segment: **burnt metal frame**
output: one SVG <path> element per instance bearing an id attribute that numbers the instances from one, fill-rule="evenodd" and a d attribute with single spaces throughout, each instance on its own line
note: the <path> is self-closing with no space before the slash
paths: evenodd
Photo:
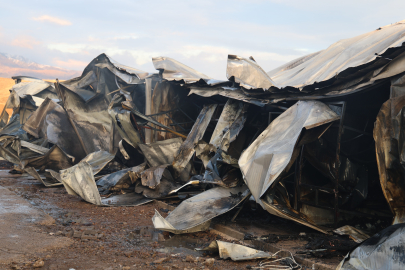
<path id="1" fill-rule="evenodd" d="M 334 189 L 330 189 L 318 186 L 302 184 L 302 180 L 303 158 L 303 154 L 305 145 L 302 146 L 300 154 L 295 166 L 295 185 L 294 208 L 298 211 L 300 211 L 301 205 L 306 204 L 314 207 L 332 210 L 334 211 L 334 225 L 337 229 L 339 214 L 339 212 L 348 212 L 339 209 L 338 205 L 339 185 L 339 174 L 340 162 L 341 140 L 345 128 L 344 125 L 344 120 L 346 108 L 346 101 L 338 101 L 340 102 L 335 102 L 325 103 L 328 105 L 334 105 L 341 106 L 341 110 L 340 115 L 336 149 L 335 177 L 335 181 L 336 181 Z M 319 205 L 318 200 L 318 195 L 320 190 L 330 192 L 334 194 L 334 206 L 333 208 L 326 206 Z M 315 189 L 315 204 L 305 201 L 301 200 L 301 186 L 306 186 Z"/>

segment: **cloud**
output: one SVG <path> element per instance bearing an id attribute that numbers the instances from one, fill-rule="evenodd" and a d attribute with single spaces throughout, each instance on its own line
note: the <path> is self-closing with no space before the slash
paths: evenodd
<path id="1" fill-rule="evenodd" d="M 70 21 L 66 20 L 51 16 L 47 15 L 44 15 L 39 17 L 33 18 L 33 20 L 38 21 L 45 22 L 49 22 L 55 24 L 64 26 L 71 25 L 73 24 Z"/>
<path id="2" fill-rule="evenodd" d="M 56 58 L 52 61 L 59 67 L 65 69 L 81 70 L 84 69 L 87 65 L 88 63 L 86 62 L 72 59 L 68 59 L 67 61 L 60 60 Z"/>
<path id="3" fill-rule="evenodd" d="M 11 41 L 11 45 L 14 46 L 31 49 L 33 49 L 33 47 L 40 44 L 41 43 L 33 38 L 34 37 L 28 36 L 20 36 Z"/>

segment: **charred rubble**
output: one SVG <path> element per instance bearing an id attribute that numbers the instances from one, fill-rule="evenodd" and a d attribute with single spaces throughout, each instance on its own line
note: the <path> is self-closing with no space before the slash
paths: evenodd
<path id="1" fill-rule="evenodd" d="M 326 235 L 335 230 L 335 234 L 349 235 L 359 243 L 370 245 L 379 240 L 366 239 L 377 231 L 364 232 L 351 226 L 356 218 L 370 216 L 393 225 L 381 233 L 392 235 L 394 228 L 401 227 L 405 219 L 405 22 L 401 21 L 354 38 L 343 40 L 322 51 L 302 57 L 266 73 L 253 58 L 229 55 L 226 69 L 227 81 L 215 80 L 171 58 L 158 56 L 152 60 L 157 73 L 150 73 L 119 64 L 105 54 L 98 55 L 84 70 L 80 77 L 54 83 L 23 76 L 18 77 L 0 117 L 0 156 L 14 165 L 14 172 L 27 173 L 48 187 L 63 185 L 69 194 L 80 196 L 87 202 L 102 206 L 136 206 L 157 200 L 174 198 L 183 201 L 164 219 L 157 210 L 153 220 L 155 228 L 177 234 L 207 230 L 213 218 L 223 214 L 248 201 L 253 202 L 270 214 L 302 224 Z M 345 268 L 353 260 L 359 245 L 342 265 L 342 269 L 357 269 L 355 263 Z M 310 249 L 325 249 L 324 244 L 310 244 Z"/>

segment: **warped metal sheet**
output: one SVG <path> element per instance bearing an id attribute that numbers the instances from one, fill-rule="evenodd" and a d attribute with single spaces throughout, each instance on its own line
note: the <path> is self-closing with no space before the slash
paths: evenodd
<path id="1" fill-rule="evenodd" d="M 211 138 L 210 143 L 217 148 L 221 148 L 223 151 L 227 151 L 231 142 L 235 140 L 237 135 L 243 127 L 244 123 L 246 120 L 246 114 L 248 105 L 236 100 L 228 99 L 225 105 L 215 128 Z"/>
<path id="2" fill-rule="evenodd" d="M 79 160 L 86 156 L 84 151 L 68 117 L 65 110 L 58 104 L 51 99 L 47 98 L 35 112 L 33 112 L 29 119 L 25 123 L 22 128 L 23 130 L 37 138 L 45 138 L 50 142 L 57 145 L 67 153 L 73 156 Z"/>
<path id="3" fill-rule="evenodd" d="M 169 180 L 173 182 L 173 179 L 170 173 L 166 168 L 170 165 L 168 164 L 164 164 L 166 165 L 161 165 L 156 167 L 152 167 L 145 170 L 141 173 L 141 179 L 142 185 L 151 188 L 149 189 L 154 189 L 160 184 L 160 180 L 164 177 Z"/>
<path id="4" fill-rule="evenodd" d="M 51 187 L 63 185 L 61 182 L 57 181 L 50 181 L 47 179 L 46 178 L 44 179 L 40 176 L 36 169 L 32 167 L 25 167 L 24 170 L 26 172 L 32 176 L 47 187 Z"/>
<path id="5" fill-rule="evenodd" d="M 191 158 L 195 151 L 195 147 L 202 138 L 216 108 L 218 104 L 212 104 L 208 105 L 205 105 L 201 111 L 186 140 L 182 144 L 172 164 L 174 169 L 175 169 L 176 173 L 180 174 L 184 169 L 189 162 Z"/>
<path id="6" fill-rule="evenodd" d="M 379 56 L 388 50 L 388 48 L 399 47 L 405 40 L 405 21 L 401 21 L 396 23 L 382 27 L 370 32 L 351 38 L 338 41 L 322 51 L 298 58 L 275 69 L 267 73 L 279 87 L 291 86 L 301 88 L 306 85 L 310 85 L 314 83 L 328 80 L 338 76 L 349 68 L 360 66 L 371 62 L 379 58 Z"/>
<path id="7" fill-rule="evenodd" d="M 219 187 L 210 189 L 184 201 L 164 219 L 158 213 L 152 218 L 155 228 L 158 229 L 175 233 L 184 233 L 189 232 L 199 225 L 205 224 L 215 217 L 225 213 L 234 208 L 250 194 L 248 189 L 244 184 L 244 186 L 232 188 L 227 188 Z"/>
<path id="8" fill-rule="evenodd" d="M 162 78 L 170 81 L 173 80 L 184 80 L 186 83 L 198 81 L 202 79 L 210 80 L 211 78 L 206 75 L 199 72 L 173 59 L 168 57 L 155 57 L 151 59 L 156 70 L 162 70 Z"/>
<path id="9" fill-rule="evenodd" d="M 139 146 L 142 152 L 150 165 L 153 167 L 165 164 L 171 164 L 174 160 L 175 155 L 179 150 L 183 142 L 182 138 L 177 137 L 177 138 L 168 139 L 163 141 L 159 141 L 149 144 L 140 144 Z"/>
<path id="10" fill-rule="evenodd" d="M 142 164 L 131 168 L 129 168 L 112 173 L 101 178 L 97 182 L 98 190 L 103 194 L 113 190 L 118 191 L 124 188 L 128 188 L 132 184 L 140 177 L 141 173 L 145 169 L 146 163 Z"/>
<path id="11" fill-rule="evenodd" d="M 323 103 L 316 101 L 299 101 L 274 120 L 242 154 L 239 160 L 239 166 L 242 172 L 244 179 L 257 203 L 261 205 L 268 211 L 273 214 L 296 221 L 323 232 L 325 231 L 312 224 L 308 218 L 305 218 L 294 211 L 289 205 L 289 200 L 285 198 L 285 205 L 279 204 L 273 204 L 275 193 L 279 178 L 288 166 L 292 164 L 296 158 L 293 154 L 297 141 L 303 128 L 309 129 L 326 124 L 339 119 L 339 116 Z M 267 194 L 266 198 L 262 198 L 266 192 L 273 190 L 271 194 Z"/>
<path id="12" fill-rule="evenodd" d="M 333 232 L 340 235 L 349 235 L 355 242 L 360 243 L 371 237 L 359 229 L 356 228 L 349 225 L 344 225 L 346 226 L 343 226 L 334 230 Z"/>
<path id="13" fill-rule="evenodd" d="M 244 152 L 239 159 L 239 164 L 245 180 L 258 204 L 261 197 L 271 186 L 286 167 L 290 161 L 297 140 L 303 128 L 310 129 L 339 119 L 339 116 L 323 103 L 316 101 L 299 101 L 283 113 L 272 122 Z"/>
<path id="14" fill-rule="evenodd" d="M 363 242 L 346 256 L 338 266 L 336 270 L 352 270 L 375 269 L 380 269 L 401 270 L 405 268 L 404 252 L 405 248 L 405 224 L 397 224 L 386 228 Z"/>
<path id="15" fill-rule="evenodd" d="M 110 153 L 106 151 L 97 151 L 87 155 L 86 157 L 81 160 L 81 162 L 86 162 L 92 167 L 93 175 L 95 175 L 101 171 L 106 165 L 114 159 L 115 155 Z"/>
<path id="16" fill-rule="evenodd" d="M 275 86 L 275 84 L 270 77 L 256 62 L 253 58 L 248 59 L 234 55 L 228 55 L 226 75 L 229 80 L 233 76 L 236 82 L 246 89 L 258 89 L 269 90 L 273 86 Z"/>
<path id="17" fill-rule="evenodd" d="M 168 164 L 172 164 L 174 160 L 175 156 L 178 152 L 183 142 L 182 138 L 175 138 L 169 139 L 162 141 L 158 141 L 153 143 L 147 144 L 139 144 L 139 146 L 146 159 L 148 163 L 151 167 L 156 167 L 162 165 Z M 181 173 L 179 177 L 182 182 L 188 181 L 190 177 L 190 173 L 193 169 L 192 165 L 189 161 L 185 168 Z"/>
<path id="18" fill-rule="evenodd" d="M 97 205 L 101 205 L 101 198 L 96 185 L 93 174 L 93 169 L 91 165 L 84 160 L 76 165 L 67 169 L 60 171 L 60 175 L 62 183 L 68 191 L 71 190 L 76 194 L 81 197 L 86 201 L 93 204 Z"/>
<path id="19" fill-rule="evenodd" d="M 129 144 L 134 147 L 137 147 L 138 144 L 141 143 L 141 139 L 139 133 L 134 127 L 131 122 L 131 112 L 122 108 L 121 103 L 122 101 L 126 100 L 126 97 L 129 97 L 129 94 L 126 94 L 122 89 L 119 94 L 115 94 L 108 108 L 108 112 L 110 116 L 114 122 L 117 129 L 122 138 Z"/>
<path id="20" fill-rule="evenodd" d="M 124 194 L 114 195 L 107 198 L 102 198 L 101 201 L 104 206 L 139 206 L 153 201 L 153 199 L 150 199 L 146 198 L 142 195 L 132 192 L 133 193 L 128 193 Z"/>
<path id="21" fill-rule="evenodd" d="M 69 156 L 60 148 L 56 144 L 44 154 L 38 157 L 31 158 L 25 159 L 21 161 L 23 168 L 28 167 L 32 167 L 40 169 L 41 168 L 51 169 L 57 171 L 71 167 L 73 164 L 73 157 Z"/>
<path id="22" fill-rule="evenodd" d="M 239 89 L 233 90 L 228 90 L 221 88 L 220 89 L 214 88 L 213 89 L 209 88 L 203 88 L 191 86 L 190 89 L 189 95 L 194 94 L 204 97 L 211 97 L 217 95 L 223 96 L 232 99 L 239 100 L 244 102 L 253 104 L 257 106 L 262 107 L 269 103 L 270 103 L 270 101 L 265 99 L 259 99 L 246 96 L 243 91 Z"/>
<path id="23" fill-rule="evenodd" d="M 395 217 L 393 223 L 405 223 L 405 189 L 404 184 L 405 175 L 404 171 L 405 153 L 405 135 L 403 127 L 405 119 L 404 114 L 405 110 L 405 95 L 394 98 L 391 98 L 383 104 L 377 117 L 374 127 L 373 135 L 375 142 L 378 169 L 380 181 L 383 193 L 391 210 Z"/>
<path id="24" fill-rule="evenodd" d="M 63 86 L 60 83 L 57 88 L 60 92 L 61 97 L 63 101 L 63 106 L 67 113 L 69 118 L 83 148 L 87 154 L 101 150 L 108 151 L 112 153 L 118 149 L 119 140 L 114 141 L 114 132 L 113 123 L 111 118 L 107 111 L 108 105 L 104 97 L 100 95 L 99 97 L 95 98 L 90 102 L 86 103 L 76 94 Z"/>
<path id="25" fill-rule="evenodd" d="M 274 256 L 273 254 L 241 245 L 217 240 L 211 242 L 209 246 L 205 248 L 201 249 L 196 249 L 199 250 L 213 252 L 219 252 L 220 259 L 227 259 L 229 258 L 234 261 L 251 260 L 259 259 L 270 258 Z"/>
<path id="26" fill-rule="evenodd" d="M 36 81 L 25 82 L 21 82 L 17 84 L 13 85 L 14 86 L 10 89 L 16 91 L 20 98 L 24 98 L 28 95 L 34 96 L 35 95 L 47 89 L 48 89 L 53 92 L 55 92 L 55 90 L 51 83 L 45 81 L 39 80 L 41 81 L 34 80 Z"/>

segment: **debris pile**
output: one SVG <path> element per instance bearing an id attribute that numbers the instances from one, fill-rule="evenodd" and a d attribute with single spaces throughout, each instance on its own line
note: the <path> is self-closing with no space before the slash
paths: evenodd
<path id="1" fill-rule="evenodd" d="M 248 200 L 254 201 L 269 213 L 304 225 L 326 234 L 360 216 L 392 220 L 392 224 L 403 223 L 405 210 L 404 142 L 405 72 L 405 20 L 354 38 L 343 40 L 322 51 L 294 60 L 266 74 L 254 59 L 229 54 L 226 72 L 228 80 L 215 80 L 171 58 L 157 57 L 152 59 L 157 72 L 150 73 L 120 64 L 104 54 L 97 56 L 84 70 L 81 76 L 67 81 L 52 83 L 30 77 L 18 76 L 0 118 L 0 156 L 15 165 L 12 172 L 29 174 L 46 186 L 63 185 L 69 194 L 79 196 L 89 203 L 102 206 L 137 206 L 154 200 L 175 198 L 183 202 L 164 219 L 157 210 L 153 220 L 155 228 L 177 234 L 207 230 L 213 218 L 229 211 Z M 336 230 L 337 234 L 349 235 L 359 243 L 369 237 L 366 233 L 350 226 Z M 353 266 L 358 246 L 343 267 L 349 263 Z M 10 117 L 5 109 L 14 109 Z"/>

